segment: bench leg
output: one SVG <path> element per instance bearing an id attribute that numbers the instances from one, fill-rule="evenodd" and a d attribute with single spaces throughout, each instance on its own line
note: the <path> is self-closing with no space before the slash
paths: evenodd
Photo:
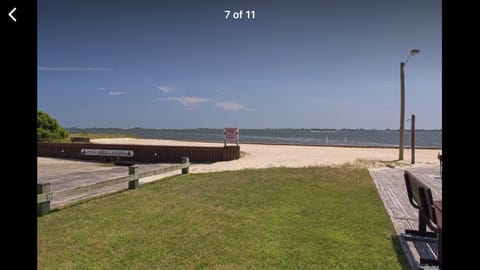
<path id="1" fill-rule="evenodd" d="M 425 216 L 422 210 L 421 209 L 417 212 L 419 213 L 418 218 L 418 230 L 421 235 L 425 235 L 426 233 L 426 223 Z"/>
<path id="2" fill-rule="evenodd" d="M 405 230 L 405 233 L 409 235 L 424 237 L 436 238 L 437 236 L 437 234 L 432 232 L 427 232 L 426 229 L 426 220 L 422 210 L 419 210 L 418 219 L 418 230 Z"/>
<path id="3" fill-rule="evenodd" d="M 442 247 L 443 241 L 442 232 L 441 229 L 438 233 L 437 238 L 438 239 L 437 246 L 437 253 L 438 265 L 440 269 L 443 269 L 443 264 Z"/>
<path id="4" fill-rule="evenodd" d="M 434 259 L 432 259 L 420 258 L 420 264 L 423 265 L 432 265 L 437 266 L 439 265 L 438 260 Z"/>
<path id="5" fill-rule="evenodd" d="M 431 235 L 425 236 L 421 236 L 413 234 L 410 234 L 406 232 L 401 235 L 403 239 L 404 239 L 407 241 L 419 241 L 429 243 L 434 243 L 438 242 L 437 238 L 433 237 L 429 236 Z M 408 231 L 407 229 L 406 231 Z M 414 232 L 416 232 L 415 230 Z"/>
<path id="6" fill-rule="evenodd" d="M 432 232 L 428 232 L 422 233 L 416 230 L 407 230 L 409 229 L 405 230 L 405 234 L 408 235 L 419 237 L 436 238 L 437 236 L 438 235 Z"/>
<path id="7" fill-rule="evenodd" d="M 424 258 L 422 257 L 421 256 L 419 261 L 421 265 L 438 266 L 439 266 L 439 270 L 443 268 L 442 259 L 442 235 L 440 232 L 436 234 L 437 250 L 436 259 Z"/>

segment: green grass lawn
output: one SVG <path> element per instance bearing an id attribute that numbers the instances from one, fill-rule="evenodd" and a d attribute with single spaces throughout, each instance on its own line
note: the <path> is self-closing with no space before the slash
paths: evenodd
<path id="1" fill-rule="evenodd" d="M 168 179 L 72 206 L 38 218 L 38 269 L 280 269 L 408 269 L 408 264 L 394 235 L 394 229 L 367 169 L 316 167 L 300 169 L 281 168 L 200 174 L 179 175 Z"/>

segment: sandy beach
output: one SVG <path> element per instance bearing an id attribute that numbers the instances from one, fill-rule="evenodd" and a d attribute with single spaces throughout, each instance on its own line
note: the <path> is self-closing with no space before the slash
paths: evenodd
<path id="1" fill-rule="evenodd" d="M 321 166 L 330 165 L 354 164 L 361 160 L 376 161 L 375 166 L 381 166 L 386 164 L 384 163 L 395 162 L 396 166 L 403 165 L 410 165 L 410 159 L 411 153 L 409 149 L 405 149 L 405 160 L 401 162 L 396 162 L 398 158 L 398 149 L 380 148 L 331 147 L 323 146 L 303 146 L 281 145 L 249 144 L 240 144 L 242 155 L 240 159 L 231 161 L 219 162 L 208 164 L 193 164 L 189 171 L 194 173 L 244 169 L 249 168 L 292 167 Z M 168 145 L 189 146 L 213 146 L 222 147 L 224 142 L 214 143 L 181 141 L 157 139 L 108 138 L 110 139 L 93 139 L 92 143 L 121 144 Z M 417 149 L 415 152 L 416 166 L 419 166 L 439 163 L 437 155 L 442 149 Z"/>

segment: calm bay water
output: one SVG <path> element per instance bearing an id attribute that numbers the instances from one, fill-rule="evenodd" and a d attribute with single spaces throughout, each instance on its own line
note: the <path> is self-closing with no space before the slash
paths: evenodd
<path id="1" fill-rule="evenodd" d="M 337 130 L 315 129 L 240 129 L 240 143 L 262 143 L 285 144 L 318 145 L 334 145 L 367 146 L 398 147 L 399 139 L 399 130 Z M 68 128 L 69 133 L 79 133 L 83 132 L 87 134 L 103 133 L 118 134 L 129 134 L 150 139 L 165 139 L 195 141 L 200 141 L 223 142 L 223 129 L 146 129 L 138 128 L 128 129 L 106 128 L 88 128 L 90 129 Z M 417 130 L 415 133 L 415 147 L 437 148 L 441 148 L 442 144 L 442 130 Z M 405 130 L 405 146 L 410 146 L 410 130 Z"/>

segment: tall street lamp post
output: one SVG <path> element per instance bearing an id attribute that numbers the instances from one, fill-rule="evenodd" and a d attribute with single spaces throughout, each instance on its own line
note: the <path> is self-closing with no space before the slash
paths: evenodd
<path id="1" fill-rule="evenodd" d="M 400 133 L 399 154 L 399 160 L 403 160 L 404 158 L 404 138 L 405 106 L 405 80 L 404 82 L 405 77 L 404 75 L 405 71 L 405 67 L 408 62 L 409 58 L 420 52 L 420 50 L 416 49 L 412 49 L 414 50 L 411 50 L 405 62 L 401 62 L 400 65 L 400 77 L 401 83 L 400 81 L 401 91 L 401 102 L 400 123 Z"/>

